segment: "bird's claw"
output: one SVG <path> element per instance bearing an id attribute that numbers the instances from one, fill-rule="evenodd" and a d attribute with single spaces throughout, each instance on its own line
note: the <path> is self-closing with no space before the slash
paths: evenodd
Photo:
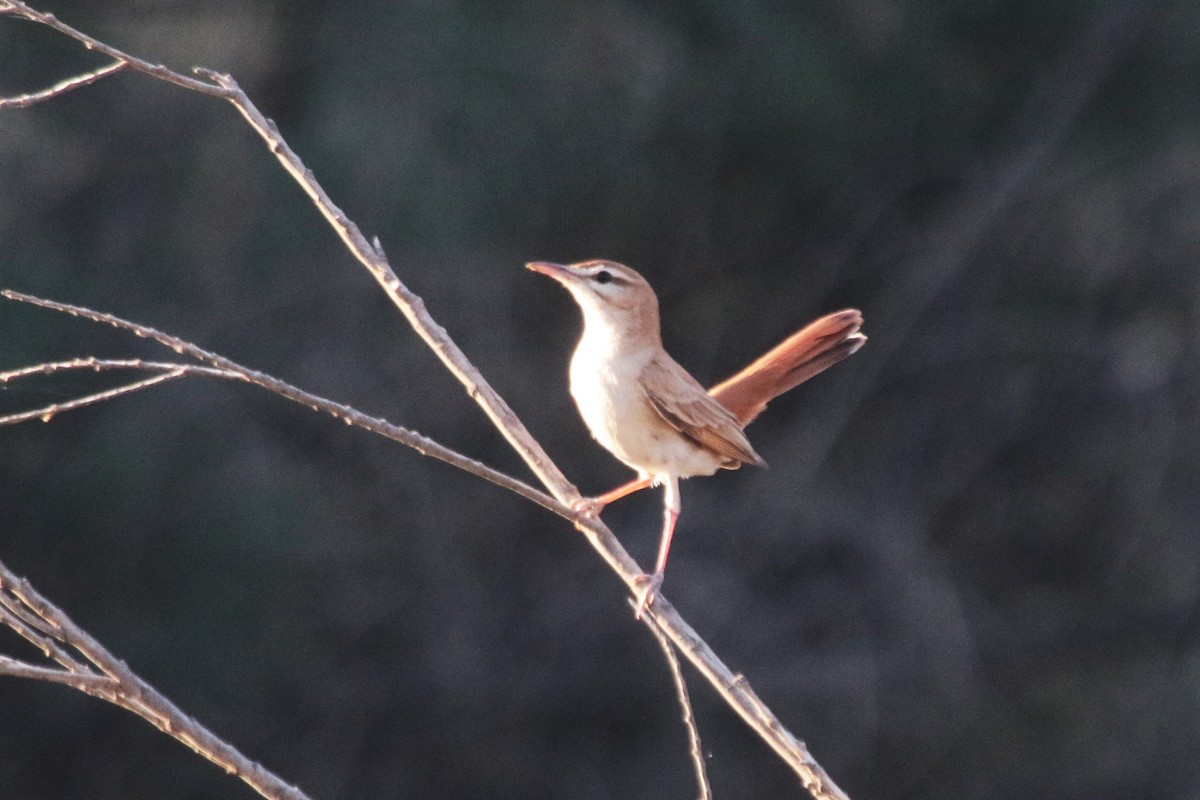
<path id="1" fill-rule="evenodd" d="M 596 498 L 590 498 L 582 497 L 571 504 L 571 509 L 586 517 L 593 519 L 598 518 L 600 513 L 606 505 L 605 503 Z"/>
<path id="2" fill-rule="evenodd" d="M 645 585 L 639 594 L 635 612 L 635 620 L 640 620 L 642 615 L 654 601 L 662 585 L 664 576 L 662 572 L 657 572 L 650 576 L 641 575 L 637 578 L 637 582 Z"/>

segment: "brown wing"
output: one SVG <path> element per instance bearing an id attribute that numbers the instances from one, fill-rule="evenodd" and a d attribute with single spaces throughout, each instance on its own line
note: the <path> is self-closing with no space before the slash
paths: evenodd
<path id="1" fill-rule="evenodd" d="M 695 379 L 674 361 L 668 358 L 654 358 L 643 370 L 641 383 L 652 406 L 668 423 L 698 444 L 730 460 L 732 466 L 746 463 L 765 466 L 763 459 L 755 452 L 731 413 L 710 397 Z M 672 392 L 658 387 L 675 387 Z"/>

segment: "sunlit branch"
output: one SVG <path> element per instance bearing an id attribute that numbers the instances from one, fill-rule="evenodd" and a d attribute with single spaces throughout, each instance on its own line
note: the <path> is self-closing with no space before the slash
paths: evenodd
<path id="1" fill-rule="evenodd" d="M 123 61 L 116 61 L 96 70 L 66 79 L 40 91 L 0 99 L 0 110 L 11 108 L 24 108 L 58 97 L 73 90 L 87 86 L 128 67 L 128 63 Z"/>

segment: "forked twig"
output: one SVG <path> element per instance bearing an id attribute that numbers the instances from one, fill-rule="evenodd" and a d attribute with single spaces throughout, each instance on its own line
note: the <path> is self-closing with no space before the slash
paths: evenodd
<path id="1" fill-rule="evenodd" d="M 99 392 L 86 395 L 65 402 L 50 404 L 40 408 L 12 414 L 0 416 L 0 425 L 15 424 L 39 418 L 43 422 L 49 422 L 58 414 L 128 394 L 176 379 L 188 374 L 189 369 L 177 367 L 165 370 L 154 376 Z"/>
<path id="2" fill-rule="evenodd" d="M 113 679 L 107 676 L 68 671 L 61 669 L 34 665 L 6 656 L 0 655 L 0 674 L 62 684 L 96 696 L 106 692 L 114 692 L 118 685 Z"/>
<path id="3" fill-rule="evenodd" d="M 184 374 L 242 381 L 261 388 L 316 411 L 326 413 L 348 425 L 359 427 L 406 445 L 425 455 L 438 459 L 514 492 L 567 518 L 575 514 L 570 508 L 523 482 L 443 445 L 428 437 L 380 418 L 370 416 L 351 407 L 306 391 L 286 382 L 252 369 L 164 332 L 105 313 L 69 304 L 56 302 L 9 290 L 0 290 L 0 297 L 111 325 L 157 342 L 179 353 L 209 364 L 209 366 L 168 362 L 150 362 L 137 359 L 107 360 L 88 358 L 34 365 L 0 373 L 0 384 L 35 375 L 74 370 L 96 370 L 129 369 L 160 372 L 180 371 Z M 83 405 L 79 399 L 0 418 L 0 423 L 40 418 L 48 411 L 56 413 Z M 156 385 L 148 380 L 118 388 L 134 391 Z"/>
<path id="4" fill-rule="evenodd" d="M 98 52 L 135 70 L 187 89 L 218 97 L 228 97 L 228 92 L 224 88 L 182 75 L 160 64 L 154 64 L 116 49 L 58 20 L 55 15 L 37 11 L 19 0 L 0 0 L 0 15 L 12 15 L 45 25 L 81 43 L 86 49 Z"/>
<path id="5" fill-rule="evenodd" d="M 37 679 L 63 684 L 131 711 L 249 785 L 265 797 L 275 800 L 310 800 L 306 794 L 246 757 L 177 707 L 137 675 L 59 609 L 35 591 L 29 583 L 19 578 L 0 561 L 0 618 L 7 624 L 12 616 L 19 616 L 23 623 L 17 631 L 45 652 L 55 652 L 63 668 L 59 669 L 31 664 L 10 657 L 0 656 L 0 675 Z"/>

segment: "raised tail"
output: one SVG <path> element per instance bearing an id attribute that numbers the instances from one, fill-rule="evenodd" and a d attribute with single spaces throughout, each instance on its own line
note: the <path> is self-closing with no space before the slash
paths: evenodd
<path id="1" fill-rule="evenodd" d="M 709 394 L 734 415 L 743 428 L 761 413 L 770 401 L 857 351 L 868 339 L 859 330 L 864 318 L 857 309 L 846 309 L 820 318 L 797 332 L 742 370 L 709 390 Z"/>

